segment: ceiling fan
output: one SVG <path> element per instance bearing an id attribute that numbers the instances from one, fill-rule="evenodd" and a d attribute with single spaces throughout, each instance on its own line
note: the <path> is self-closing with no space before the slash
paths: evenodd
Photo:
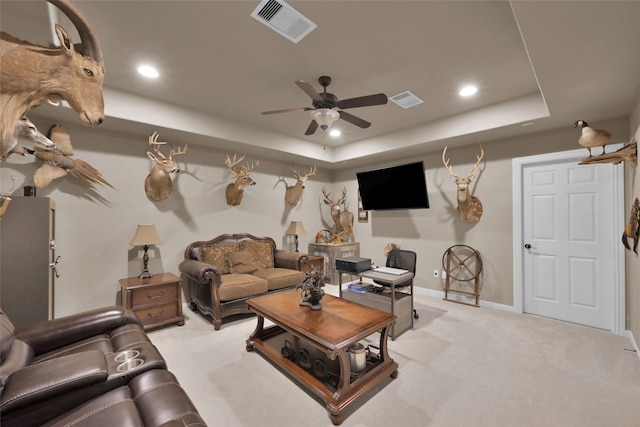
<path id="1" fill-rule="evenodd" d="M 318 126 L 324 130 L 328 129 L 338 118 L 342 119 L 361 128 L 368 128 L 372 124 L 343 110 L 353 108 L 386 104 L 388 100 L 387 96 L 382 93 L 342 100 L 338 100 L 337 96 L 326 91 L 327 86 L 331 83 L 331 77 L 327 76 L 321 76 L 318 80 L 324 91 L 318 94 L 311 84 L 305 81 L 300 80 L 295 82 L 308 96 L 312 98 L 312 107 L 306 107 L 277 110 L 263 112 L 262 115 L 266 115 L 299 111 L 310 111 L 312 119 L 304 135 L 312 135 L 317 130 Z"/>

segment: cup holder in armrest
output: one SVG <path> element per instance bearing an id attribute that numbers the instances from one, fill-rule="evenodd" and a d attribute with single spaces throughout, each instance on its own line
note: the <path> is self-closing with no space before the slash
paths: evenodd
<path id="1" fill-rule="evenodd" d="M 116 368 L 118 372 L 126 372 L 135 369 L 140 366 L 144 363 L 144 359 L 134 358 L 132 359 L 127 360 L 124 362 L 119 364 Z"/>
<path id="2" fill-rule="evenodd" d="M 127 350 L 119 353 L 114 357 L 114 361 L 119 362 L 125 362 L 129 360 L 137 358 L 140 354 L 140 351 L 136 350 Z"/>

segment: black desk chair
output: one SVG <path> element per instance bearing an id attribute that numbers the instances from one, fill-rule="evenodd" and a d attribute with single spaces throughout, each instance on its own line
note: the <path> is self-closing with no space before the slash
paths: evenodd
<path id="1" fill-rule="evenodd" d="M 417 258 L 416 253 L 412 251 L 399 249 L 393 249 L 388 254 L 386 262 L 386 267 L 396 268 L 406 270 L 412 273 L 415 277 Z M 395 288 L 403 288 L 409 286 L 412 297 L 413 295 L 413 278 L 409 280 L 396 285 Z M 418 320 L 419 316 L 416 310 L 412 307 L 414 318 Z M 389 286 L 379 282 L 374 280 L 374 283 L 385 286 Z"/>

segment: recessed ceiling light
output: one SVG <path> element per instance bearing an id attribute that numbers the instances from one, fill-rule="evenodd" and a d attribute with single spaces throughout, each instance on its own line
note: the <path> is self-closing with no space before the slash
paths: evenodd
<path id="1" fill-rule="evenodd" d="M 465 97 L 470 96 L 476 93 L 478 89 L 476 88 L 478 87 L 472 86 L 471 85 L 465 87 L 460 90 L 459 95 Z"/>
<path id="2" fill-rule="evenodd" d="M 159 77 L 159 73 L 154 67 L 147 65 L 143 65 L 139 67 L 138 68 L 138 72 L 142 75 L 149 78 L 157 78 Z"/>
<path id="3" fill-rule="evenodd" d="M 330 136 L 335 137 L 337 137 L 341 135 L 341 131 L 340 131 L 336 129 L 332 129 L 330 132 Z"/>

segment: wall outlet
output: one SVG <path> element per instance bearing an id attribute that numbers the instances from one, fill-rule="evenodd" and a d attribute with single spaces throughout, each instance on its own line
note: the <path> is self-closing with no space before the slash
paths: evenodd
<path id="1" fill-rule="evenodd" d="M 447 275 L 446 271 L 444 269 L 443 271 L 442 269 L 441 274 L 442 279 L 446 279 Z"/>
<path id="2" fill-rule="evenodd" d="M 439 271 L 436 269 L 434 269 L 433 274 L 434 278 L 438 278 L 439 276 Z"/>

